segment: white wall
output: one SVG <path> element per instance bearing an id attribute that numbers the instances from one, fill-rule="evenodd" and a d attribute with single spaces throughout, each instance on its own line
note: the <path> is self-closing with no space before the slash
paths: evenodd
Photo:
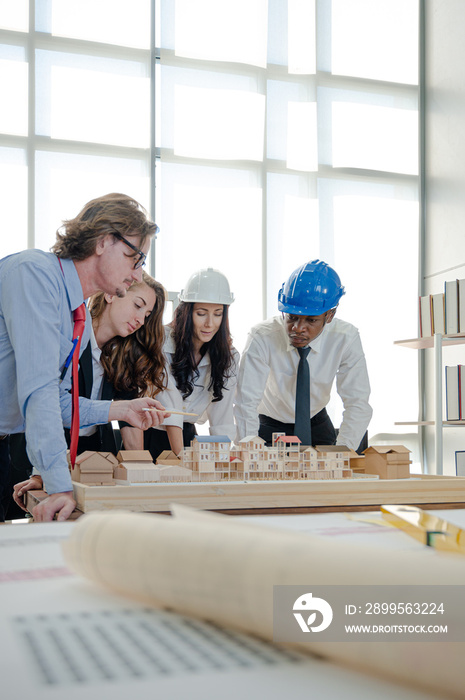
<path id="1" fill-rule="evenodd" d="M 443 291 L 445 279 L 465 278 L 465 44 L 463 37 L 463 28 L 465 24 L 465 2 L 461 0 L 426 0 L 426 208 L 425 293 L 437 293 Z M 444 428 L 444 474 L 455 474 L 455 450 L 465 450 L 465 428 Z M 428 418 L 433 418 L 433 351 L 429 349 L 426 353 L 427 400 Z M 446 349 L 443 353 L 444 365 L 465 364 L 465 345 Z M 435 473 L 433 429 L 428 428 L 426 442 L 428 471 Z"/>

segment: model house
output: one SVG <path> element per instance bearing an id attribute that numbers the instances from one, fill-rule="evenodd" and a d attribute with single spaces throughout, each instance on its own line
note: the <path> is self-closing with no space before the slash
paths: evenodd
<path id="1" fill-rule="evenodd" d="M 118 464 L 118 460 L 112 453 L 106 452 L 85 451 L 76 458 L 75 466 L 71 473 L 73 481 L 84 483 L 91 485 L 114 485 L 113 473 Z"/>
<path id="2" fill-rule="evenodd" d="M 410 451 L 405 447 L 401 445 L 387 445 L 383 446 L 371 446 L 364 451 L 363 466 L 365 474 L 372 474 L 377 475 L 382 479 L 394 479 L 409 478 L 410 474 Z"/>
<path id="3" fill-rule="evenodd" d="M 118 464 L 115 470 L 114 475 L 116 480 L 132 483 L 149 483 L 159 481 L 159 471 L 154 464 L 150 452 L 146 450 L 121 450 L 117 456 Z"/>

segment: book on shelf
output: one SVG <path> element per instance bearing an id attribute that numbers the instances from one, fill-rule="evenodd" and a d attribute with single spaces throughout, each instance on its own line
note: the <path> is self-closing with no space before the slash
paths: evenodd
<path id="1" fill-rule="evenodd" d="M 465 477 L 465 451 L 456 451 L 455 453 L 456 475 L 456 476 Z"/>
<path id="2" fill-rule="evenodd" d="M 458 324 L 458 333 L 465 333 L 465 279 L 457 280 L 458 288 L 458 315 L 459 319 Z"/>
<path id="3" fill-rule="evenodd" d="M 455 366 L 445 366 L 446 406 L 446 421 L 465 420 L 465 365 L 459 365 Z"/>
<path id="4" fill-rule="evenodd" d="M 438 334 L 445 335 L 445 318 L 444 297 L 444 293 L 439 293 L 431 295 L 432 319 L 432 326 L 433 334 L 440 333 Z"/>
<path id="5" fill-rule="evenodd" d="M 419 298 L 420 331 L 420 337 L 427 337 L 432 336 L 433 332 L 432 327 L 432 302 L 431 295 L 427 295 Z"/>
<path id="6" fill-rule="evenodd" d="M 459 366 L 445 366 L 446 408 L 446 420 L 449 421 L 460 420 L 460 375 Z"/>
<path id="7" fill-rule="evenodd" d="M 445 297 L 444 293 L 438 293 L 419 297 L 420 325 L 420 337 L 427 337 L 431 336 L 435 333 L 445 334 Z"/>
<path id="8" fill-rule="evenodd" d="M 459 280 L 445 281 L 444 291 L 445 305 L 445 331 L 447 335 L 455 334 L 459 334 Z M 464 307 L 465 305 L 465 299 L 464 301 Z"/>
<path id="9" fill-rule="evenodd" d="M 444 292 L 440 293 L 425 295 L 419 297 L 419 305 L 420 337 L 429 337 L 436 333 L 443 335 L 455 335 L 461 333 L 465 333 L 465 279 L 457 279 L 444 282 Z"/>

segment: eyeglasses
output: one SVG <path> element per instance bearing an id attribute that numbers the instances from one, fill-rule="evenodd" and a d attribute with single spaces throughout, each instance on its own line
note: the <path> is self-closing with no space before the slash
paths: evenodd
<path id="1" fill-rule="evenodd" d="M 122 241 L 137 254 L 138 257 L 135 259 L 134 268 L 135 270 L 145 265 L 147 255 L 131 243 L 124 237 L 116 231 L 112 231 L 113 235 Z"/>

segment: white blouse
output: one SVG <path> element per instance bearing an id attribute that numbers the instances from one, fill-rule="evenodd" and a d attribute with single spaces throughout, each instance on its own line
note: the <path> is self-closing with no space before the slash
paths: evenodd
<path id="1" fill-rule="evenodd" d="M 238 368 L 240 356 L 236 349 L 232 348 L 233 356 L 233 362 L 230 370 L 231 376 L 226 380 L 222 400 L 213 402 L 213 389 L 208 389 L 211 378 L 211 366 L 209 352 L 205 354 L 197 367 L 199 376 L 195 378 L 193 391 L 191 395 L 184 400 L 178 389 L 170 368 L 175 352 L 175 346 L 170 327 L 165 328 L 166 335 L 164 350 L 167 362 L 168 378 L 168 387 L 156 397 L 166 409 L 180 410 L 198 414 L 193 416 L 173 415 L 165 420 L 157 429 L 165 430 L 164 426 L 177 426 L 182 428 L 184 422 L 202 424 L 209 420 L 209 435 L 226 435 L 234 441 L 236 430 L 233 415 L 233 405 L 235 398 Z"/>

